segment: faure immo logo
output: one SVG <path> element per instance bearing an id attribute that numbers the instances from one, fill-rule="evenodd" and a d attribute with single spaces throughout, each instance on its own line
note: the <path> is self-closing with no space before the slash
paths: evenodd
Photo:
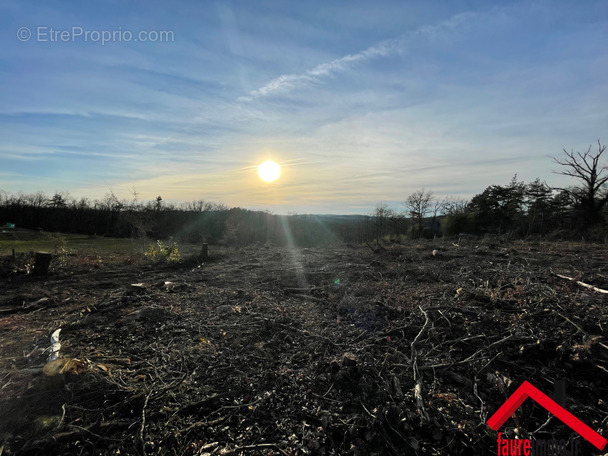
<path id="1" fill-rule="evenodd" d="M 598 449 L 603 450 L 608 441 L 603 437 L 569 412 L 548 396 L 525 380 L 521 385 L 494 414 L 487 422 L 490 428 L 497 431 L 513 414 L 525 400 L 529 397 L 571 428 L 575 432 L 588 441 Z M 533 445 L 530 439 L 503 439 L 500 432 L 497 440 L 498 456 L 510 456 L 515 455 L 534 456 Z M 556 441 L 556 447 L 568 451 L 564 446 L 571 446 L 566 442 Z M 568 454 L 578 453 L 578 444 L 575 448 L 570 448 Z"/>

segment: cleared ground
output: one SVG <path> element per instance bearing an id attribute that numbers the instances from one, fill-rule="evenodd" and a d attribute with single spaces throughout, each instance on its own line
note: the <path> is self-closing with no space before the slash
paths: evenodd
<path id="1" fill-rule="evenodd" d="M 261 246 L 238 249 L 210 248 L 210 259 L 196 258 L 197 246 L 191 246 L 185 260 L 173 265 L 152 263 L 136 251 L 113 254 L 92 245 L 54 265 L 46 278 L 18 272 L 0 279 L 0 453 L 7 454 L 328 454 L 496 454 L 496 434 L 485 422 L 525 379 L 551 396 L 557 379 L 566 379 L 566 408 L 595 430 L 608 435 L 608 342 L 605 337 L 608 320 L 607 295 L 555 275 L 561 274 L 604 289 L 608 288 L 606 246 L 487 241 L 457 245 L 447 242 L 389 246 L 378 254 L 362 245 L 311 249 L 289 249 Z M 502 427 L 503 439 L 535 432 L 537 438 L 570 437 L 571 431 L 530 400 Z M 43 370 L 52 332 L 61 327 L 61 360 Z M 590 453 L 592 446 L 581 440 L 583 450 Z"/>

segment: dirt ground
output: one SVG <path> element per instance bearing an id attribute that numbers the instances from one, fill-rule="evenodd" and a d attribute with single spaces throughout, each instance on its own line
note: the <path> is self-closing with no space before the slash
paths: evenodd
<path id="1" fill-rule="evenodd" d="M 596 431 L 608 438 L 608 295 L 557 276 L 561 275 L 608 290 L 608 252 L 605 245 L 483 241 L 456 245 L 451 242 L 388 246 L 378 253 L 364 245 L 291 250 L 265 246 L 231 249 L 210 247 L 210 258 L 165 265 L 127 258 L 122 264 L 106 265 L 94 258 L 53 265 L 48 276 L 16 273 L 0 279 L 0 455 L 86 454 L 207 455 L 419 455 L 497 454 L 497 434 L 485 423 L 525 379 L 551 397 L 559 380 L 565 380 L 564 407 Z M 500 429 L 504 437 L 568 438 L 572 431 L 530 399 Z M 51 334 L 61 327 L 59 360 L 47 364 Z M 580 438 L 581 454 L 599 454 L 590 444 Z"/>

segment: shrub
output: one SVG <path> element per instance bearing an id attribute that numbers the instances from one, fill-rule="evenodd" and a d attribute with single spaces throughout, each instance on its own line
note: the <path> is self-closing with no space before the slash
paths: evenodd
<path id="1" fill-rule="evenodd" d="M 178 246 L 176 242 L 172 242 L 167 245 L 163 241 L 159 240 L 154 243 L 150 244 L 149 248 L 145 255 L 149 258 L 156 262 L 169 263 L 174 263 L 180 261 L 180 255 Z"/>
<path id="2" fill-rule="evenodd" d="M 67 264 L 68 256 L 71 254 L 67 246 L 67 241 L 65 237 L 57 233 L 55 233 L 50 236 L 54 248 L 53 251 L 55 264 L 61 266 L 66 266 Z"/>

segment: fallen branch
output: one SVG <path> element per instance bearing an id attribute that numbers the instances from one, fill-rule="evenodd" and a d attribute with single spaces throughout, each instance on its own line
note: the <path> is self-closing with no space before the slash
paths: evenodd
<path id="1" fill-rule="evenodd" d="M 261 443 L 259 444 L 246 445 L 235 448 L 231 451 L 220 453 L 225 456 L 238 454 L 244 451 L 251 450 L 272 449 L 277 451 L 284 455 L 288 456 L 289 454 L 280 448 L 277 444 L 269 443 Z"/>
<path id="2" fill-rule="evenodd" d="M 106 434 L 110 431 L 110 436 L 112 431 L 116 431 L 118 429 L 128 429 L 132 424 L 132 420 L 117 420 L 100 423 L 87 428 L 76 426 L 72 424 L 68 424 L 65 428 L 71 429 L 61 432 L 48 434 L 42 438 L 27 443 L 23 448 L 28 450 L 48 448 L 59 442 L 69 442 L 81 438 L 84 432 L 86 432 L 100 439 L 107 438 L 90 431 L 94 428 L 97 430 L 104 430 Z M 0 456 L 3 454 L 0 450 Z M 58 426 L 62 426 L 60 422 Z"/>
<path id="3" fill-rule="evenodd" d="M 499 344 L 508 340 L 514 337 L 513 334 L 510 334 L 504 338 L 494 342 L 490 344 L 479 349 L 471 355 L 463 360 L 439 364 L 422 366 L 418 367 L 418 370 L 425 370 L 441 368 L 446 367 L 450 367 L 461 364 L 465 364 L 467 363 L 477 356 L 477 355 L 493 346 Z"/>
<path id="4" fill-rule="evenodd" d="M 422 377 L 420 374 L 417 362 L 417 357 L 416 344 L 431 322 L 427 312 L 420 306 L 418 307 L 425 317 L 425 322 L 419 332 L 411 343 L 411 359 L 414 379 L 415 383 L 414 394 L 416 400 L 416 404 L 423 423 L 429 422 L 429 416 L 425 409 L 422 394 Z"/>
<path id="5" fill-rule="evenodd" d="M 49 298 L 43 297 L 34 302 L 27 305 L 23 304 L 23 306 L 19 307 L 0 308 L 0 314 L 7 315 L 20 312 L 27 312 L 35 310 L 41 310 L 46 308 L 46 306 L 40 306 L 49 301 Z"/>
<path id="6" fill-rule="evenodd" d="M 558 277 L 571 281 L 573 281 L 579 285 L 593 290 L 601 293 L 608 294 L 608 290 L 602 289 L 575 279 L 561 274 L 554 274 Z"/>
<path id="7" fill-rule="evenodd" d="M 178 410 L 173 413 L 173 415 L 183 416 L 202 409 L 211 407 L 223 399 L 231 399 L 239 396 L 244 393 L 240 390 L 232 390 L 226 391 L 216 394 L 197 402 L 189 404 Z"/>
<path id="8" fill-rule="evenodd" d="M 178 430 L 176 433 L 177 436 L 182 436 L 187 435 L 191 432 L 200 428 L 213 426 L 223 422 L 228 418 L 225 416 L 223 416 L 214 420 L 208 421 L 202 422 L 204 421 L 198 421 L 189 426 L 183 430 Z"/>
<path id="9" fill-rule="evenodd" d="M 411 343 L 411 359 L 413 371 L 414 380 L 416 381 L 419 376 L 419 372 L 417 362 L 417 354 L 415 345 L 426 330 L 430 322 L 428 314 L 420 305 L 419 308 L 425 317 L 425 322 L 423 326 L 419 332 Z"/>
<path id="10" fill-rule="evenodd" d="M 143 456 L 146 456 L 145 442 L 144 437 L 145 437 L 146 415 L 146 408 L 148 404 L 150 398 L 154 390 L 150 390 L 150 392 L 146 395 L 144 403 L 142 408 L 141 415 L 142 418 L 140 428 L 137 436 L 135 440 L 136 447 Z"/>
<path id="11" fill-rule="evenodd" d="M 423 423 L 427 423 L 431 420 L 424 406 L 424 401 L 422 395 L 422 378 L 420 378 L 415 385 L 414 391 L 414 395 L 416 402 L 417 407 Z"/>
<path id="12" fill-rule="evenodd" d="M 570 319 L 561 313 L 559 312 L 557 312 L 557 316 L 558 315 L 564 319 L 569 323 L 573 325 L 576 329 L 582 333 L 582 334 L 587 335 L 587 334 L 580 326 L 575 323 Z"/>

